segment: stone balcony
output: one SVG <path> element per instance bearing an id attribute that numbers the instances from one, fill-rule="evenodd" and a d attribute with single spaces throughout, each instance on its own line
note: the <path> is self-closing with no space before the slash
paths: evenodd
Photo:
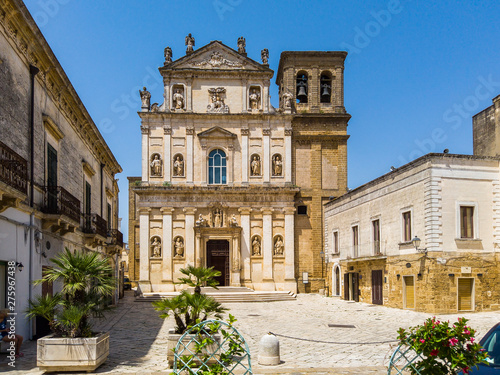
<path id="1" fill-rule="evenodd" d="M 50 230 L 54 233 L 64 234 L 75 231 L 75 229 L 79 227 L 81 218 L 80 201 L 61 186 L 44 186 L 44 202 L 41 210 L 44 213 L 42 221 L 42 226 L 44 230 Z"/>
<path id="2" fill-rule="evenodd" d="M 18 207 L 19 203 L 27 198 L 28 176 L 27 161 L 3 143 L 0 141 L 0 213 L 11 207 Z"/>
<path id="3" fill-rule="evenodd" d="M 85 237 L 85 241 L 86 245 L 95 247 L 101 245 L 106 245 L 108 234 L 107 222 L 99 215 L 95 213 L 91 213 L 87 214 L 83 214 L 83 221 L 82 230 Z"/>
<path id="4" fill-rule="evenodd" d="M 117 253 L 121 253 L 123 249 L 123 234 L 117 229 L 110 229 L 109 231 L 108 229 L 107 246 L 107 252 L 109 255 L 113 255 Z"/>

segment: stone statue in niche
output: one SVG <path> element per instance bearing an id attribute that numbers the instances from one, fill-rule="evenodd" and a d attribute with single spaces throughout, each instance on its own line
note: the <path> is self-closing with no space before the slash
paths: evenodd
<path id="1" fill-rule="evenodd" d="M 213 227 L 219 228 L 217 227 L 222 227 L 222 213 L 220 209 L 215 209 L 214 213 L 213 222 Z"/>
<path id="2" fill-rule="evenodd" d="M 239 226 L 238 225 L 237 219 L 235 214 L 234 213 L 231 217 L 230 222 L 230 226 L 235 227 Z"/>
<path id="3" fill-rule="evenodd" d="M 281 155 L 277 154 L 273 157 L 273 176 L 282 176 L 282 162 Z"/>
<path id="4" fill-rule="evenodd" d="M 162 162 L 158 154 L 154 154 L 153 158 L 150 164 L 151 172 L 151 176 L 161 176 L 162 174 Z"/>
<path id="5" fill-rule="evenodd" d="M 160 241 L 158 237 L 154 237 L 152 242 L 151 245 L 151 249 L 152 257 L 161 257 L 161 245 Z"/>
<path id="6" fill-rule="evenodd" d="M 173 93 L 173 98 L 174 108 L 177 109 L 183 109 L 184 107 L 184 97 L 180 88 L 176 88 L 174 94 Z"/>
<path id="7" fill-rule="evenodd" d="M 150 108 L 150 101 L 151 95 L 149 91 L 147 91 L 146 87 L 143 87 L 143 91 L 139 90 L 140 95 L 141 99 L 141 108 L 147 110 L 151 109 Z"/>
<path id="8" fill-rule="evenodd" d="M 201 214 L 200 213 L 199 218 L 196 222 L 196 226 L 202 227 L 206 227 L 207 225 L 207 220 L 203 218 L 203 215 Z"/>
<path id="9" fill-rule="evenodd" d="M 175 242 L 174 245 L 174 257 L 180 258 L 184 257 L 184 243 L 182 238 L 181 237 L 177 237 Z"/>
<path id="10" fill-rule="evenodd" d="M 288 109 L 290 109 L 292 106 L 292 101 L 293 95 L 289 92 L 285 92 L 282 94 L 283 108 Z"/>
<path id="11" fill-rule="evenodd" d="M 251 164 L 251 175 L 254 176 L 260 176 L 261 174 L 261 168 L 260 157 L 256 155 L 254 155 Z"/>
<path id="12" fill-rule="evenodd" d="M 176 156 L 173 167 L 174 171 L 174 176 L 184 176 L 184 162 L 181 157 L 182 156 Z"/>
<path id="13" fill-rule="evenodd" d="M 268 64 L 269 52 L 267 48 L 261 51 L 261 55 L 262 63 L 266 65 Z"/>
<path id="14" fill-rule="evenodd" d="M 252 244 L 252 255 L 255 256 L 260 256 L 261 254 L 261 245 L 260 240 L 256 235 L 253 239 Z"/>
<path id="15" fill-rule="evenodd" d="M 189 54 L 193 52 L 193 48 L 195 45 L 195 38 L 193 37 L 192 36 L 190 32 L 185 38 L 185 45 L 187 46 L 186 50 L 186 54 Z"/>
<path id="16" fill-rule="evenodd" d="M 249 96 L 250 107 L 253 111 L 255 108 L 255 110 L 259 109 L 260 97 L 259 91 L 255 88 L 253 88 Z"/>
<path id="17" fill-rule="evenodd" d="M 212 88 L 208 90 L 210 98 L 211 103 L 207 107 L 207 113 L 229 113 L 229 108 L 224 102 L 223 96 L 227 89 L 220 87 L 218 88 Z"/>
<path id="18" fill-rule="evenodd" d="M 282 236 L 277 236 L 276 240 L 274 244 L 274 255 L 280 256 L 283 255 L 284 247 L 283 241 L 281 237 Z"/>
<path id="19" fill-rule="evenodd" d="M 238 49 L 238 53 L 243 54 L 247 53 L 246 52 L 246 48 L 245 50 L 246 45 L 246 41 L 244 37 L 239 37 L 237 43 Z"/>
<path id="20" fill-rule="evenodd" d="M 172 50 L 168 45 L 164 50 L 164 54 L 165 60 L 164 65 L 166 65 L 172 62 Z"/>

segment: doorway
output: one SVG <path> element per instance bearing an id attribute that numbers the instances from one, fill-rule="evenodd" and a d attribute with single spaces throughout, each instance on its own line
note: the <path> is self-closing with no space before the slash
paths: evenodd
<path id="1" fill-rule="evenodd" d="M 352 300 L 356 302 L 359 302 L 359 274 L 357 273 L 347 273 L 345 274 L 344 275 L 344 299 L 347 300 Z"/>
<path id="2" fill-rule="evenodd" d="M 382 305 L 383 303 L 383 274 L 382 270 L 372 270 L 372 304 Z"/>
<path id="3" fill-rule="evenodd" d="M 221 272 L 221 276 L 214 278 L 219 282 L 219 286 L 230 286 L 229 257 L 229 241 L 225 240 L 209 240 L 207 243 L 207 267 L 214 267 L 214 269 Z"/>

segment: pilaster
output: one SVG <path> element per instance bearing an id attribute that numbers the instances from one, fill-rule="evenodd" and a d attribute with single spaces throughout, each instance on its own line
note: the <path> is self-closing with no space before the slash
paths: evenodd
<path id="1" fill-rule="evenodd" d="M 243 264 L 243 272 L 242 276 L 244 285 L 251 288 L 251 264 L 250 259 L 251 255 L 250 251 L 251 235 L 251 223 L 250 221 L 252 208 L 248 207 L 242 207 L 239 209 L 240 215 L 240 224 L 242 229 L 241 236 L 241 261 Z"/>
<path id="2" fill-rule="evenodd" d="M 142 181 L 148 181 L 149 179 L 149 128 L 145 126 L 141 126 L 142 140 Z"/>
<path id="3" fill-rule="evenodd" d="M 241 164 L 241 174 L 242 172 L 241 178 L 242 184 L 248 184 L 248 173 L 249 157 L 248 153 L 249 147 L 249 129 L 247 128 L 243 128 L 242 130 L 241 128 L 242 144 L 242 148 L 241 153 L 242 151 Z"/>
<path id="4" fill-rule="evenodd" d="M 195 217 L 195 213 L 197 209 L 193 207 L 187 207 L 182 210 L 185 214 L 185 254 L 186 264 L 190 264 L 195 265 L 195 237 L 194 233 Z"/>
<path id="5" fill-rule="evenodd" d="M 186 144 L 187 148 L 186 163 L 185 168 L 186 166 L 186 177 L 187 181 L 185 181 L 189 184 L 193 184 L 193 173 L 194 151 L 193 142 L 194 128 L 192 127 L 188 127 L 190 128 L 186 128 Z"/>
<path id="6" fill-rule="evenodd" d="M 285 178 L 285 182 L 290 183 L 292 183 L 292 129 L 290 128 L 285 128 Z"/>
<path id="7" fill-rule="evenodd" d="M 164 181 L 169 182 L 171 181 L 171 168 L 172 164 L 171 147 L 171 137 L 172 129 L 169 127 L 165 127 L 164 130 Z"/>
<path id="8" fill-rule="evenodd" d="M 268 128 L 262 130 L 263 136 L 263 154 L 264 152 L 263 159 L 263 179 L 264 183 L 269 183 L 270 181 L 270 140 L 271 130 L 272 129 Z"/>
<path id="9" fill-rule="evenodd" d="M 295 269 L 294 252 L 295 248 L 294 239 L 294 217 L 295 207 L 287 207 L 283 209 L 285 216 L 285 236 L 284 240 L 285 265 L 285 289 L 297 293 L 297 286 L 295 276 Z"/>
<path id="10" fill-rule="evenodd" d="M 272 221 L 272 216 L 273 208 L 261 208 L 262 215 L 263 235 L 262 247 L 263 259 L 263 288 L 266 290 L 275 290 L 273 275 L 273 244 Z"/>
<path id="11" fill-rule="evenodd" d="M 150 248 L 149 229 L 149 217 L 151 209 L 149 208 L 140 208 L 139 211 L 140 240 L 140 260 L 139 279 L 139 283 L 140 291 L 143 293 L 151 292 L 151 287 L 149 269 Z"/>
<path id="12" fill-rule="evenodd" d="M 173 257 L 172 250 L 173 237 L 172 224 L 173 222 L 172 217 L 174 210 L 173 208 L 167 208 L 165 207 L 160 209 L 162 214 L 163 222 L 163 239 L 162 237 L 163 250 L 162 254 L 163 256 L 163 268 L 162 283 L 167 284 L 164 287 L 166 291 L 174 291 L 173 276 L 172 261 Z"/>

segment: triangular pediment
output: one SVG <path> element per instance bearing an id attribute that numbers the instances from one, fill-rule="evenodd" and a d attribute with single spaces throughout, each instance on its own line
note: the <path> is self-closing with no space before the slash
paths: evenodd
<path id="1" fill-rule="evenodd" d="M 237 135 L 233 133 L 218 126 L 216 126 L 204 131 L 197 134 L 199 138 L 235 138 L 238 136 Z"/>
<path id="2" fill-rule="evenodd" d="M 240 70 L 263 71 L 261 72 L 272 71 L 267 67 L 241 54 L 219 41 L 213 41 L 208 44 L 193 52 L 159 69 L 176 70 L 194 69 L 207 70 Z"/>

